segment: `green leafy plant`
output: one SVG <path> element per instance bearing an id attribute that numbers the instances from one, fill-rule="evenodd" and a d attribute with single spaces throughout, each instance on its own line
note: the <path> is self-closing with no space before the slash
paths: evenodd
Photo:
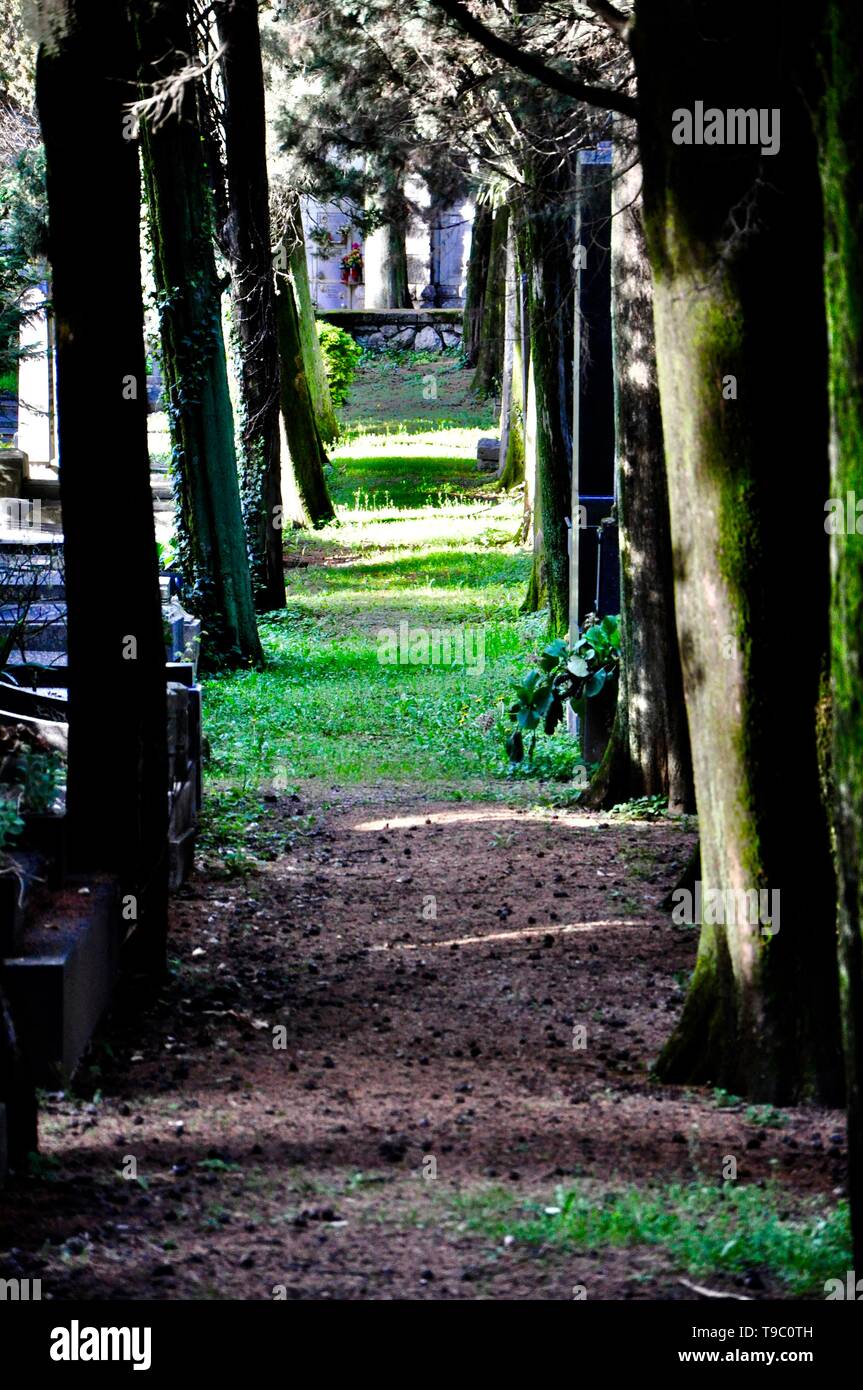
<path id="1" fill-rule="evenodd" d="M 177 560 L 177 554 L 176 537 L 172 537 L 166 541 L 157 541 L 156 545 L 158 561 L 160 571 L 170 570 Z"/>
<path id="2" fill-rule="evenodd" d="M 517 725 L 506 741 L 507 754 L 513 764 L 520 764 L 525 756 L 524 735 L 531 734 L 527 758 L 532 759 L 538 730 L 542 727 L 544 734 L 552 735 L 562 720 L 566 701 L 583 712 L 585 701 L 598 695 L 617 674 L 620 660 L 620 633 L 618 616 L 607 615 L 600 620 L 589 621 L 582 636 L 571 648 L 563 639 L 556 639 L 544 648 L 539 659 L 539 670 L 533 669 L 520 681 L 512 682 L 517 696 L 509 708 L 509 718 Z"/>
<path id="3" fill-rule="evenodd" d="M 336 244 L 331 232 L 327 227 L 313 227 L 309 233 L 309 239 L 316 248 L 320 255 L 326 257 L 331 253 Z"/>
<path id="4" fill-rule="evenodd" d="M 24 828 L 24 823 L 18 811 L 17 804 L 11 800 L 5 799 L 0 799 L 0 852 L 8 849 L 11 843 L 21 832 Z"/>
<path id="5" fill-rule="evenodd" d="M 355 375 L 363 350 L 348 333 L 332 324 L 318 319 L 317 330 L 324 361 L 324 365 L 333 402 L 336 407 L 342 406 L 347 399 L 349 389 Z"/>
<path id="6" fill-rule="evenodd" d="M 668 804 L 668 796 L 663 794 L 653 794 L 653 795 L 634 798 L 629 801 L 615 804 L 609 811 L 609 815 L 617 817 L 640 820 L 654 820 L 662 817 L 667 810 Z"/>
<path id="7" fill-rule="evenodd" d="M 768 1128 L 780 1128 L 788 1123 L 788 1117 L 771 1104 L 746 1107 L 745 1118 L 748 1122 Z"/>
<path id="8" fill-rule="evenodd" d="M 23 810 L 37 814 L 45 814 L 51 809 L 64 779 L 65 772 L 63 761 L 57 754 L 27 748 L 19 756 L 17 766 L 22 786 L 21 805 Z"/>

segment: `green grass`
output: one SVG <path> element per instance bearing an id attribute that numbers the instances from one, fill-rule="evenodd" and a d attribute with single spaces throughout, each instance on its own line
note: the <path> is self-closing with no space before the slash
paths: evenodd
<path id="1" fill-rule="evenodd" d="M 260 783 L 274 781 L 291 788 L 311 778 L 337 784 L 388 781 L 449 784 L 452 794 L 476 794 L 513 785 L 504 748 L 508 685 L 542 643 L 547 615 L 520 616 L 531 560 L 517 540 L 521 519 L 521 499 L 500 494 L 475 466 L 476 440 L 494 425 L 488 402 L 453 405 L 468 375 L 446 358 L 437 365 L 444 380 L 459 378 L 458 390 L 441 387 L 424 420 L 405 433 L 399 414 L 416 373 L 434 370 L 427 362 L 414 367 L 383 363 L 365 367 L 359 375 L 340 446 L 334 451 L 331 490 L 338 514 L 336 523 L 312 532 L 290 532 L 285 540 L 293 562 L 286 575 L 287 608 L 260 623 L 267 670 L 214 677 L 206 686 L 206 729 L 212 752 L 209 783 L 242 790 L 246 804 L 224 802 L 214 826 L 217 841 L 233 821 L 233 838 L 257 812 L 248 797 Z M 470 634 L 472 661 L 460 664 L 385 664 L 380 631 L 398 631 L 401 622 L 447 635 Z M 569 775 L 579 753 L 572 738 L 559 735 L 533 769 L 551 777 Z M 370 433 L 365 416 L 371 402 L 386 404 L 387 414 Z M 453 410 L 477 421 L 452 423 Z"/>
<path id="2" fill-rule="evenodd" d="M 276 777 L 290 783 L 321 776 L 340 782 L 374 782 L 379 779 L 436 781 L 442 778 L 503 774 L 506 769 L 502 738 L 483 730 L 475 721 L 490 714 L 499 723 L 498 701 L 507 674 L 522 649 L 516 621 L 485 622 L 485 670 L 473 676 L 461 668 L 380 665 L 377 637 L 362 630 L 373 616 L 371 604 L 363 605 L 360 587 L 319 595 L 262 626 L 268 664 L 266 671 L 214 679 L 207 688 L 208 728 L 212 751 L 211 775 L 231 778 L 239 767 L 261 781 Z M 407 606 L 401 594 L 402 609 L 414 623 L 438 613 Z M 398 624 L 395 608 L 376 609 L 382 627 Z M 310 606 L 321 612 L 322 622 L 301 612 Z"/>
<path id="3" fill-rule="evenodd" d="M 629 1187 L 599 1195 L 559 1190 L 549 1205 L 529 1201 L 514 1209 L 512 1193 L 497 1187 L 455 1198 L 455 1208 L 468 1228 L 501 1239 L 507 1235 L 530 1246 L 553 1245 L 580 1251 L 603 1248 L 649 1246 L 663 1249 L 681 1269 L 702 1277 L 717 1273 L 741 1273 L 754 1268 L 771 1274 L 796 1295 L 821 1292 L 826 1279 L 843 1276 L 852 1263 L 848 1204 L 843 1200 L 831 1206 L 821 1198 L 793 1199 L 778 1184 L 761 1187 L 731 1184 L 715 1186 L 698 1183 L 670 1184 L 654 1190 Z"/>
<path id="4" fill-rule="evenodd" d="M 487 434 L 497 434 L 497 410 L 495 401 L 477 399 L 470 391 L 471 370 L 461 367 L 459 354 L 398 354 L 367 356 L 351 388 L 348 402 L 340 413 L 346 439 L 352 440 L 364 434 L 402 433 L 421 437 L 427 433 L 459 429 Z"/>

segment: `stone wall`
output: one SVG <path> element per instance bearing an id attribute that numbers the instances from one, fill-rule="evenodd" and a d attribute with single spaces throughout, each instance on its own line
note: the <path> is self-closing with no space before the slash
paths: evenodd
<path id="1" fill-rule="evenodd" d="M 435 351 L 460 345 L 462 340 L 462 313 L 459 308 L 446 309 L 410 310 L 335 310 L 319 311 L 319 317 L 345 330 L 361 345 L 372 351 L 379 351 L 387 347 L 419 351 Z"/>

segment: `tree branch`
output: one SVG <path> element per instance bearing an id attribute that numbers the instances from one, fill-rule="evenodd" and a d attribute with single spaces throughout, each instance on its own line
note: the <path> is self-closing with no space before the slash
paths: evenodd
<path id="1" fill-rule="evenodd" d="M 546 86 L 587 104 L 634 118 L 637 113 L 637 104 L 634 98 L 610 88 L 596 87 L 577 80 L 547 65 L 541 58 L 520 48 L 496 33 L 472 15 L 461 0 L 431 0 L 469 35 L 495 56 Z"/>
<path id="2" fill-rule="evenodd" d="M 584 0 L 585 4 L 612 29 L 622 37 L 630 21 L 628 17 L 606 0 Z"/>

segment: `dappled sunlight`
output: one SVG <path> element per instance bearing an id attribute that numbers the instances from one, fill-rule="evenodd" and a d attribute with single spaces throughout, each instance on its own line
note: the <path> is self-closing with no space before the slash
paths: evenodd
<path id="1" fill-rule="evenodd" d="M 431 811 L 427 814 L 423 812 L 414 815 L 376 819 L 359 822 L 352 827 L 354 831 L 362 833 L 379 833 L 385 830 L 401 830 L 418 828 L 428 825 L 444 825 L 475 824 L 491 822 L 514 822 L 522 825 L 530 821 L 539 822 L 559 819 L 557 813 L 538 809 L 528 813 L 514 807 L 481 805 L 476 807 Z"/>
<path id="2" fill-rule="evenodd" d="M 591 922 L 565 925 L 552 924 L 509 931 L 483 933 L 475 936 L 462 936 L 419 943 L 389 942 L 370 947 L 371 952 L 392 951 L 414 952 L 475 945 L 485 945 L 491 942 L 508 941 L 585 933 L 607 928 L 637 928 L 644 924 L 636 919 L 599 919 Z"/>
<path id="3" fill-rule="evenodd" d="M 448 428 L 421 428 L 416 433 L 410 432 L 405 428 L 393 429 L 383 433 L 364 433 L 336 446 L 330 453 L 334 461 L 346 458 L 409 456 L 415 453 L 444 457 L 475 458 L 477 441 L 489 430 L 452 427 Z"/>

